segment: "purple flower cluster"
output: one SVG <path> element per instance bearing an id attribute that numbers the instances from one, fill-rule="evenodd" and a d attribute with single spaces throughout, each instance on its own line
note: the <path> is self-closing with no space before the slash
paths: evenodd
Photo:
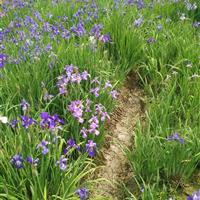
<path id="1" fill-rule="evenodd" d="M 110 42 L 111 39 L 109 34 L 102 34 L 101 32 L 103 28 L 103 25 L 99 24 L 95 24 L 92 28 L 90 32 L 90 35 L 93 36 L 100 41 L 104 43 L 106 43 Z"/>
<path id="2" fill-rule="evenodd" d="M 71 138 L 67 140 L 67 146 L 64 150 L 64 154 L 67 154 L 68 153 L 70 149 L 77 149 L 75 150 L 80 151 L 80 146 L 76 144 L 75 140 Z"/>
<path id="3" fill-rule="evenodd" d="M 0 54 L 0 68 L 3 68 L 7 59 L 7 55 L 4 54 Z"/>
<path id="4" fill-rule="evenodd" d="M 24 115 L 19 118 L 21 118 L 22 126 L 26 129 L 27 129 L 32 125 L 36 124 L 37 122 L 30 117 L 29 117 L 25 115 Z"/>
<path id="5" fill-rule="evenodd" d="M 100 91 L 101 83 L 99 81 L 97 77 L 96 77 L 92 80 L 91 81 L 91 85 L 94 84 L 96 85 L 94 86 L 90 89 L 90 93 L 94 95 L 95 97 L 99 97 L 100 93 Z M 109 94 L 110 94 L 113 99 L 116 99 L 118 95 L 118 92 L 116 90 L 112 90 L 113 87 L 109 81 L 108 81 L 105 83 L 104 90 L 105 88 L 104 93 L 105 91 Z"/>
<path id="6" fill-rule="evenodd" d="M 42 54 L 50 55 L 54 54 L 52 46 L 53 42 L 59 43 L 63 41 L 67 41 L 67 42 L 71 39 L 76 45 L 76 39 L 82 37 L 86 37 L 90 36 L 94 34 L 98 39 L 104 43 L 109 42 L 110 38 L 109 34 L 101 34 L 102 28 L 98 25 L 94 24 L 98 18 L 99 14 L 103 10 L 99 10 L 96 3 L 88 3 L 87 1 L 83 1 L 78 11 L 72 7 L 73 17 L 63 16 L 58 16 L 56 20 L 55 17 L 52 13 L 47 13 L 46 17 L 38 11 L 33 9 L 32 14 L 19 17 L 16 13 L 16 15 L 11 22 L 7 27 L 3 27 L 0 32 L 0 36 L 1 46 L 4 47 L 4 50 L 9 49 L 9 44 L 14 44 L 18 51 L 18 55 L 14 55 L 9 56 L 12 63 L 17 64 L 21 62 L 25 62 L 29 57 L 33 61 L 38 60 Z M 31 1 L 25 3 L 21 0 L 11 1 L 12 3 L 5 1 L 3 8 L 3 12 L 0 13 L 0 17 L 6 16 L 6 12 L 7 12 L 11 9 L 21 8 L 25 6 L 32 6 Z M 5 61 L 5 54 L 0 54 L 0 68 L 4 67 Z M 54 61 L 52 62 L 50 58 L 49 64 L 50 66 L 55 65 Z M 52 43 L 46 43 L 46 38 L 50 39 Z M 22 3 L 15 3 L 20 2 Z M 99 32 L 100 34 L 96 33 Z"/>
<path id="7" fill-rule="evenodd" d="M 88 121 L 89 123 L 89 130 L 87 130 L 91 133 L 95 134 L 97 136 L 100 134 L 98 130 L 97 130 L 99 127 L 99 121 L 97 116 L 92 116 L 92 118 Z"/>
<path id="8" fill-rule="evenodd" d="M 80 132 L 83 138 L 87 138 L 88 134 L 89 133 L 90 133 L 97 136 L 101 133 L 99 133 L 100 121 L 103 122 L 107 119 L 109 119 L 109 116 L 107 112 L 105 107 L 101 104 L 96 104 L 93 102 L 88 98 L 86 100 L 82 100 L 80 99 L 72 101 L 68 104 L 67 108 L 68 110 L 72 115 L 80 124 L 84 124 L 81 129 Z M 59 82 L 58 80 L 57 86 L 59 86 L 59 91 L 64 91 L 71 90 L 69 83 L 74 83 L 79 84 L 82 80 L 86 80 L 90 81 L 90 84 L 88 84 L 92 87 L 89 89 L 90 93 L 94 95 L 95 97 L 99 97 L 101 93 L 100 94 L 101 87 L 102 89 L 102 93 L 110 95 L 115 100 L 118 96 L 118 92 L 115 90 L 113 90 L 113 87 L 110 81 L 105 82 L 105 84 L 102 88 L 102 85 L 96 76 L 93 80 L 88 80 L 89 75 L 87 71 L 85 71 L 81 73 L 78 68 L 78 67 L 71 65 L 67 65 L 65 68 L 64 73 L 63 75 L 59 77 Z"/>
<path id="9" fill-rule="evenodd" d="M 90 35 L 95 36 L 97 38 L 99 38 L 101 36 L 101 32 L 103 28 L 103 25 L 101 24 L 95 24 L 90 31 Z"/>
<path id="10" fill-rule="evenodd" d="M 23 157 L 21 156 L 23 155 L 17 154 L 13 156 L 10 161 L 13 166 L 17 169 L 20 169 L 24 167 L 24 163 L 25 161 Z M 27 163 L 28 163 L 34 166 L 37 166 L 39 161 L 39 158 L 34 159 L 33 157 L 29 156 L 26 158 Z"/>
<path id="11" fill-rule="evenodd" d="M 10 123 L 10 127 L 12 128 L 16 128 L 17 124 L 19 121 L 17 119 L 13 119 Z"/>
<path id="12" fill-rule="evenodd" d="M 105 118 L 110 119 L 110 117 L 106 111 L 106 108 L 101 104 L 95 104 L 95 114 L 99 116 L 102 122 L 103 122 L 107 119 Z"/>
<path id="13" fill-rule="evenodd" d="M 143 21 L 144 21 L 142 17 L 139 18 L 134 21 L 134 26 L 138 28 L 139 27 L 142 25 Z"/>
<path id="14" fill-rule="evenodd" d="M 29 104 L 25 99 L 23 99 L 20 104 L 21 107 L 24 112 L 26 112 L 28 109 L 30 105 Z"/>
<path id="15" fill-rule="evenodd" d="M 64 158 L 62 155 L 59 160 L 56 162 L 56 166 L 60 166 L 59 167 L 62 171 L 66 170 L 67 166 L 67 158 Z"/>
<path id="16" fill-rule="evenodd" d="M 170 141 L 177 141 L 181 144 L 184 144 L 184 139 L 180 137 L 181 136 L 177 133 L 175 133 L 167 137 L 167 140 Z"/>
<path id="17" fill-rule="evenodd" d="M 101 35 L 99 38 L 99 42 L 100 41 L 104 43 L 106 43 L 110 42 L 111 39 L 109 34 L 103 34 L 105 35 Z"/>
<path id="18" fill-rule="evenodd" d="M 84 27 L 84 26 L 83 22 L 79 22 L 76 26 L 71 27 L 71 30 L 75 35 L 76 36 L 80 37 L 85 35 L 86 31 Z"/>
<path id="19" fill-rule="evenodd" d="M 59 125 L 63 125 L 64 124 L 64 120 L 60 119 L 57 114 L 51 115 L 53 116 L 49 115 L 50 114 L 46 112 L 42 112 L 40 115 L 41 119 L 40 124 L 41 128 L 45 129 L 46 128 L 51 130 L 55 130 Z"/>
<path id="20" fill-rule="evenodd" d="M 23 157 L 19 154 L 17 154 L 13 156 L 11 160 L 11 163 L 18 169 L 24 168 L 23 167 L 23 161 L 24 163 Z"/>
<path id="21" fill-rule="evenodd" d="M 73 83 L 80 84 L 82 80 L 83 81 L 86 81 L 90 75 L 87 71 L 85 71 L 81 73 L 79 72 L 78 67 L 71 65 L 66 65 L 65 68 L 64 73 L 60 76 L 58 78 L 57 86 L 59 90 L 59 94 L 63 95 L 67 94 L 67 88 L 70 83 L 72 84 Z"/>
<path id="22" fill-rule="evenodd" d="M 64 120 L 60 118 L 57 114 L 51 115 L 50 114 L 46 112 L 42 112 L 40 115 L 41 121 L 40 119 L 40 123 L 39 123 L 35 120 L 27 115 L 21 115 L 20 117 L 20 121 L 18 119 L 14 119 L 9 123 L 10 127 L 15 128 L 19 122 L 21 122 L 21 125 L 26 129 L 28 129 L 31 125 L 35 125 L 40 124 L 40 127 L 43 129 L 49 129 L 52 131 L 54 131 L 62 127 L 60 126 L 64 125 Z M 27 101 L 23 99 L 20 104 L 23 111 L 24 112 L 26 112 L 29 108 L 30 105 L 29 105 Z"/>
<path id="23" fill-rule="evenodd" d="M 94 106 L 94 110 L 93 114 L 89 120 L 88 121 L 89 128 L 87 129 L 83 126 L 80 132 L 83 138 L 87 138 L 88 134 L 89 133 L 93 134 L 97 136 L 99 135 L 99 131 L 98 129 L 100 124 L 99 120 L 100 118 L 101 122 L 104 122 L 105 120 L 110 118 L 107 112 L 106 113 L 106 108 L 101 104 L 95 104 Z M 86 101 L 86 106 L 85 110 L 83 104 L 80 100 L 72 101 L 71 103 L 68 107 L 69 110 L 76 119 L 81 123 L 83 123 L 84 122 L 83 117 L 84 109 L 86 113 L 92 111 L 91 108 L 92 103 L 88 98 Z"/>
<path id="24" fill-rule="evenodd" d="M 81 188 L 77 190 L 76 193 L 79 197 L 80 199 L 81 200 L 86 200 L 88 197 L 88 193 L 89 193 L 88 189 L 84 188 Z"/>
<path id="25" fill-rule="evenodd" d="M 151 44 L 156 42 L 156 39 L 152 37 L 150 37 L 147 41 L 148 44 Z"/>
<path id="26" fill-rule="evenodd" d="M 112 98 L 115 99 L 119 98 L 118 97 L 118 93 L 117 90 L 112 90 L 110 93 Z"/>
<path id="27" fill-rule="evenodd" d="M 136 5 L 137 6 L 137 10 L 138 8 L 139 10 L 143 8 L 144 8 L 144 0 L 124 0 L 123 2 L 123 6 L 129 6 Z M 118 8 L 120 0 L 119 2 L 119 0 L 115 0 L 115 7 Z"/>
<path id="28" fill-rule="evenodd" d="M 29 156 L 26 158 L 26 161 L 30 164 L 34 166 L 37 166 L 39 161 L 39 158 L 34 159 L 33 157 Z"/>
<path id="29" fill-rule="evenodd" d="M 74 117 L 75 118 L 81 123 L 85 122 L 84 121 L 83 116 L 83 109 L 84 107 L 81 101 L 79 100 L 75 100 L 77 101 L 72 101 L 68 107 L 68 109 L 72 114 Z"/>
<path id="30" fill-rule="evenodd" d="M 87 129 L 84 127 L 82 128 L 80 132 L 83 138 L 87 138 L 89 132 L 90 133 L 91 133 L 98 136 L 100 134 L 98 129 L 99 127 L 99 119 L 97 118 L 100 118 L 103 123 L 105 120 L 110 118 L 108 114 L 105 110 L 105 107 L 103 105 L 99 104 L 95 104 L 95 112 L 93 116 L 88 120 L 89 126 L 89 128 Z"/>
<path id="31" fill-rule="evenodd" d="M 88 140 L 88 142 L 86 144 L 86 152 L 88 153 L 89 157 L 94 157 L 95 156 L 95 152 L 97 147 L 95 142 L 92 140 Z"/>
<path id="32" fill-rule="evenodd" d="M 16 9 L 25 8 L 23 7 L 27 6 L 23 0 L 19 0 L 7 1 L 8 0 L 4 1 L 2 6 L 5 11 L 7 11 L 11 9 Z M 31 5 L 31 0 L 30 3 Z"/>
<path id="33" fill-rule="evenodd" d="M 137 0 L 136 3 L 138 9 L 140 9 L 144 8 L 144 0 Z"/>
<path id="34" fill-rule="evenodd" d="M 90 94 L 91 92 L 95 97 L 99 97 L 99 93 L 100 89 L 99 87 L 94 87 L 96 88 L 91 88 L 90 90 Z"/>
<path id="35" fill-rule="evenodd" d="M 36 148 L 38 149 L 42 149 L 42 154 L 45 155 L 49 152 L 49 150 L 47 146 L 47 145 L 51 143 L 45 140 L 42 140 L 37 146 Z"/>

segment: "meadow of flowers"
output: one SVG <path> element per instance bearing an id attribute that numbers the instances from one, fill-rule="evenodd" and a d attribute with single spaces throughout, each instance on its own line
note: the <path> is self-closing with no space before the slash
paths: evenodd
<path id="1" fill-rule="evenodd" d="M 196 0 L 22 0 L 3 0 L 0 10 L 0 199 L 15 200 L 67 199 L 76 200 L 94 199 L 91 195 L 94 182 L 99 182 L 89 178 L 97 166 L 95 159 L 104 144 L 107 132 L 105 125 L 109 124 L 112 112 L 116 106 L 121 86 L 130 72 L 137 75 L 140 88 L 144 91 L 145 119 L 138 119 L 137 127 L 133 131 L 133 139 L 131 147 L 125 147 L 124 151 L 129 162 L 133 175 L 130 179 L 131 185 L 123 182 L 123 199 L 161 200 L 174 199 L 200 200 L 200 58 L 200 2 Z M 186 185 L 193 189 L 186 191 Z"/>

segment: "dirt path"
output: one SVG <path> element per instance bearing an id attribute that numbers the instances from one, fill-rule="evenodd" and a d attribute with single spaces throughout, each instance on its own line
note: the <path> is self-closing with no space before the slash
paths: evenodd
<path id="1" fill-rule="evenodd" d="M 107 179 L 111 184 L 104 181 L 96 186 L 95 191 L 95 195 L 92 199 L 102 199 L 122 200 L 119 190 L 117 188 L 117 183 L 125 182 L 131 177 L 131 173 L 129 168 L 127 159 L 122 150 L 121 145 L 129 146 L 133 145 L 133 134 L 134 128 L 138 120 L 142 118 L 143 114 L 143 104 L 142 98 L 143 96 L 141 91 L 137 85 L 136 79 L 132 76 L 127 79 L 125 84 L 122 88 L 119 96 L 118 105 L 116 109 L 111 117 L 111 120 L 108 125 L 108 131 L 111 133 L 105 138 L 106 143 L 102 150 L 103 160 L 103 167 L 98 171 L 96 173 L 97 178 Z M 97 198 L 97 196 L 101 196 L 101 198 Z"/>

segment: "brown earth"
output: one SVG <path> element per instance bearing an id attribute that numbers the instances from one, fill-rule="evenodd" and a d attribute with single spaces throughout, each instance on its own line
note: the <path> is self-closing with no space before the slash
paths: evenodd
<path id="1" fill-rule="evenodd" d="M 108 131 L 110 134 L 106 137 L 105 141 L 105 145 L 102 150 L 101 153 L 102 158 L 101 159 L 103 166 L 96 171 L 95 177 L 104 180 L 95 186 L 93 192 L 91 199 L 102 199 L 122 200 L 122 197 L 118 188 L 118 183 L 125 183 L 132 177 L 130 168 L 128 164 L 128 161 L 121 147 L 129 147 L 133 144 L 134 128 L 138 120 L 142 119 L 144 111 L 143 94 L 141 90 L 138 85 L 138 82 L 134 75 L 130 75 L 121 90 L 119 96 L 118 103 L 117 107 L 113 113 L 110 121 L 108 124 Z"/>

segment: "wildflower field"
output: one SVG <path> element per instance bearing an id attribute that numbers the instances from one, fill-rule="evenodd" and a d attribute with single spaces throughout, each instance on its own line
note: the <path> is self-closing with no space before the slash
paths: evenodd
<path id="1" fill-rule="evenodd" d="M 200 0 L 4 0 L 0 0 L 0 9 L 0 200 L 141 200 L 200 200 Z"/>

